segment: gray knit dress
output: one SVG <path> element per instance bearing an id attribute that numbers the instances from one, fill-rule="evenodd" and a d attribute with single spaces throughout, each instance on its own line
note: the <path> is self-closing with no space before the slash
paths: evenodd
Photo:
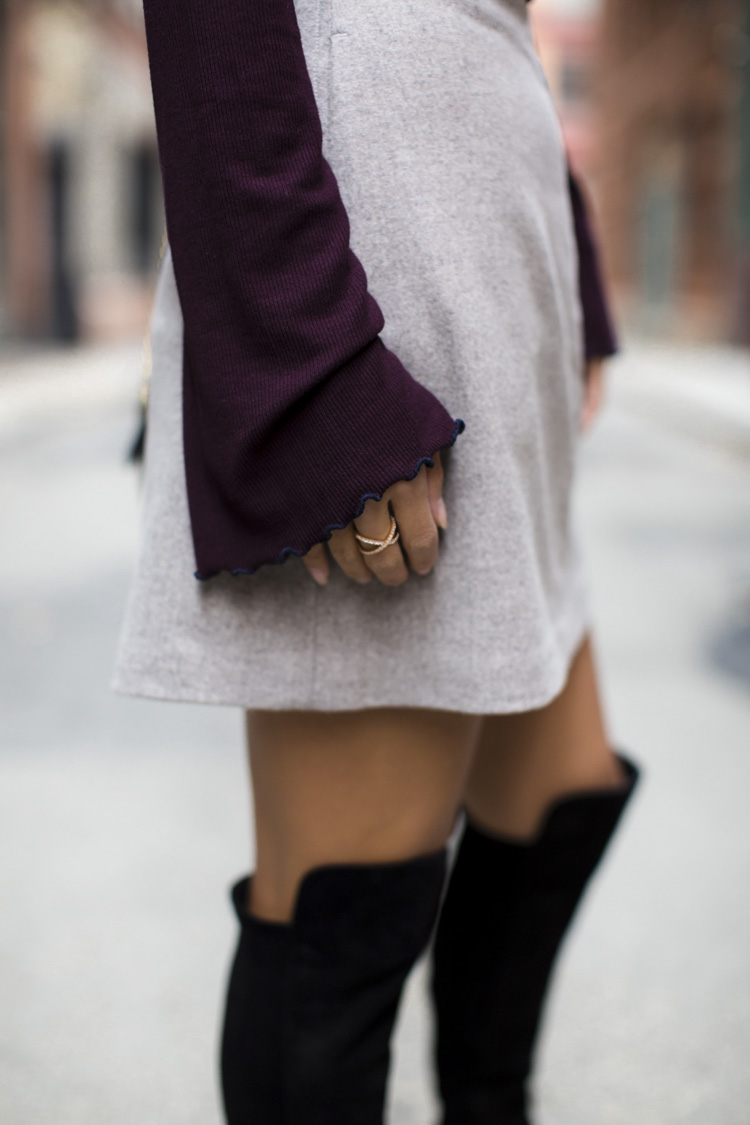
<path id="1" fill-rule="evenodd" d="M 448 523 L 434 572 L 394 588 L 350 581 L 335 566 L 327 587 L 317 587 L 298 558 L 245 575 L 196 580 L 186 492 L 182 436 L 182 317 L 169 253 L 162 263 L 152 323 L 153 364 L 146 444 L 140 544 L 116 658 L 113 688 L 126 694 L 256 708 L 342 710 L 381 706 L 412 706 L 491 714 L 538 708 L 558 694 L 589 622 L 588 587 L 570 511 L 583 387 L 582 317 L 577 286 L 577 256 L 559 123 L 532 38 L 524 0 L 296 0 L 298 20 L 323 126 L 324 152 L 336 175 L 351 224 L 351 244 L 385 317 L 384 342 L 467 429 L 445 456 Z"/>

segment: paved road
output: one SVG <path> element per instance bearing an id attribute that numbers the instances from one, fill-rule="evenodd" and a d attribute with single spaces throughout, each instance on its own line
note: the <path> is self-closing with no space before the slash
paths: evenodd
<path id="1" fill-rule="evenodd" d="M 132 428 L 137 357 L 105 350 L 81 355 L 20 358 L 0 383 L 0 909 L 0 1120 L 6 1125 L 219 1125 L 213 1057 L 222 981 L 234 931 L 223 888 L 249 863 L 248 805 L 239 711 L 120 698 L 108 690 L 112 657 L 137 531 L 137 477 L 121 458 Z M 599 617 L 598 640 L 612 730 L 646 767 L 647 780 L 585 904 L 561 964 L 542 1047 L 537 1087 L 540 1125 L 742 1125 L 750 1123 L 750 829 L 750 426 L 744 422 L 750 378 L 746 358 L 703 352 L 683 385 L 684 355 L 637 349 L 616 371 L 610 405 L 586 447 L 579 496 Z M 426 1059 L 428 1031 L 420 972 L 414 975 L 400 1022 L 392 1097 L 393 1125 L 426 1125 L 432 1118 Z"/>

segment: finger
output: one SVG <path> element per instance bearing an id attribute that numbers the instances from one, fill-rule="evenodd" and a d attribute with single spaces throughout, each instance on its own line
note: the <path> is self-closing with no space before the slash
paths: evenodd
<path id="1" fill-rule="evenodd" d="M 389 490 L 391 505 L 399 527 L 402 545 L 406 552 L 409 564 L 413 570 L 422 575 L 429 573 L 437 559 L 439 542 L 437 526 L 431 509 L 428 490 L 426 465 L 412 481 L 398 483 Z"/>
<path id="2" fill-rule="evenodd" d="M 434 455 L 434 467 L 426 467 L 429 501 L 435 523 L 444 530 L 447 528 L 447 512 L 444 500 L 442 495 L 444 475 L 440 452 Z"/>
<path id="3" fill-rule="evenodd" d="M 344 528 L 333 532 L 328 545 L 332 555 L 339 566 L 348 577 L 362 584 L 366 584 L 372 580 L 372 574 L 363 559 L 355 536 L 353 523 Z"/>
<path id="4" fill-rule="evenodd" d="M 318 584 L 322 586 L 326 584 L 328 580 L 330 568 L 327 552 L 323 543 L 319 543 L 303 556 L 302 560 L 312 577 Z"/>
<path id="5" fill-rule="evenodd" d="M 601 360 L 594 359 L 587 361 L 584 394 L 581 417 L 581 429 L 585 432 L 590 428 L 601 407 L 603 395 L 603 365 Z"/>
<path id="6" fill-rule="evenodd" d="M 401 585 L 408 577 L 408 571 L 398 541 L 374 555 L 362 554 L 363 559 L 367 566 L 382 583 L 389 586 Z M 391 517 L 387 497 L 391 490 L 389 490 L 380 501 L 368 500 L 362 513 L 354 522 L 357 532 L 368 538 L 382 540 L 387 537 L 391 524 Z"/>

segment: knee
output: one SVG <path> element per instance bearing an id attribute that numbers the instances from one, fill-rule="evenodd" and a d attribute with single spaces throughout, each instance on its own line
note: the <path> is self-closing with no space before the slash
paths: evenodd
<path id="1" fill-rule="evenodd" d="M 437 809 L 408 809 L 398 806 L 380 815 L 367 815 L 362 808 L 348 810 L 332 823 L 319 823 L 320 831 L 304 832 L 298 822 L 277 834 L 259 834 L 256 865 L 249 891 L 248 908 L 255 916 L 275 921 L 288 921 L 292 919 L 300 884 L 307 873 L 320 866 L 343 864 L 364 864 L 397 862 L 436 852 L 445 844 L 454 827 L 460 806 L 456 795 Z"/>

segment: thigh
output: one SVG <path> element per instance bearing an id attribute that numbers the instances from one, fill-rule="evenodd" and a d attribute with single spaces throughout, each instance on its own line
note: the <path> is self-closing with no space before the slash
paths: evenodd
<path id="1" fill-rule="evenodd" d="M 544 708 L 515 714 L 486 716 L 483 722 L 465 792 L 465 806 L 480 823 L 501 832 L 527 836 L 534 832 L 545 809 L 556 797 L 578 790 L 615 784 L 620 780 L 619 768 L 611 751 L 600 699 L 591 637 L 586 637 L 572 661 L 567 681 L 561 693 Z"/>
<path id="2" fill-rule="evenodd" d="M 309 869 L 324 863 L 393 861 L 432 851 L 443 844 L 453 825 L 482 720 L 477 716 L 432 710 L 391 708 L 346 712 L 292 711 L 247 711 L 247 738 L 254 799 L 257 861 L 252 891 L 252 912 L 268 918 L 289 918 L 300 877 Z"/>

